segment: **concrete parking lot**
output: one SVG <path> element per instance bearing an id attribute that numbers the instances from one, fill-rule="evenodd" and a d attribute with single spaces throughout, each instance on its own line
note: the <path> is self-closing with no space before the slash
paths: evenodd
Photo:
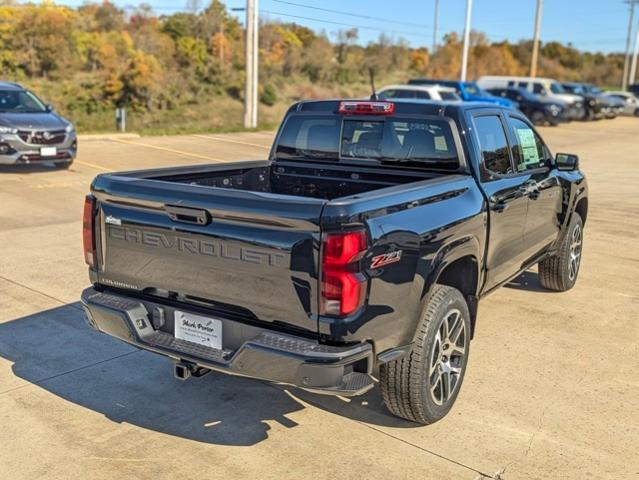
<path id="1" fill-rule="evenodd" d="M 589 179 L 591 196 L 580 279 L 573 290 L 560 294 L 543 291 L 533 270 L 482 302 L 467 375 L 458 402 L 449 416 L 431 427 L 416 426 L 387 415 L 377 391 L 349 400 L 319 396 L 267 383 L 215 374 L 184 383 L 172 378 L 171 362 L 95 333 L 86 326 L 77 299 L 88 281 L 81 250 L 81 215 L 83 200 L 93 176 L 104 171 L 265 158 L 273 134 L 268 132 L 83 141 L 79 158 L 68 172 L 44 167 L 0 170 L 0 479 L 90 479 L 327 478 L 390 479 L 394 478 L 473 479 L 638 478 L 639 472 L 639 120 L 631 117 L 611 121 L 576 123 L 540 130 L 554 151 L 578 153 Z"/>

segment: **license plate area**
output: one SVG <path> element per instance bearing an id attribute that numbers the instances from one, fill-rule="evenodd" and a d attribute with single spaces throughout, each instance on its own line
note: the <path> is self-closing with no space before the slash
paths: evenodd
<path id="1" fill-rule="evenodd" d="M 175 338 L 187 341 L 222 351 L 222 336 L 223 324 L 221 320 L 202 316 L 176 310 L 174 314 L 174 332 Z"/>
<path id="2" fill-rule="evenodd" d="M 40 155 L 43 157 L 55 157 L 57 154 L 57 148 L 55 147 L 42 147 L 40 150 Z"/>

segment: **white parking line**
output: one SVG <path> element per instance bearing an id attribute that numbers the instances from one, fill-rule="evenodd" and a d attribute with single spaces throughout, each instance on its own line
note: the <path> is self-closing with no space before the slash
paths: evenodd
<path id="1" fill-rule="evenodd" d="M 187 152 L 182 151 L 170 148 L 158 146 L 150 144 L 119 139 L 112 138 L 111 141 L 120 143 L 134 145 L 154 149 L 168 152 L 191 157 L 196 158 L 203 159 L 215 162 L 227 162 L 228 160 Z"/>
<path id="2" fill-rule="evenodd" d="M 268 150 L 272 147 L 268 146 L 241 141 L 217 137 L 216 136 L 204 135 L 194 134 L 191 136 L 199 138 L 214 140 L 224 142 L 244 145 L 251 146 Z"/>
<path id="3" fill-rule="evenodd" d="M 74 163 L 79 164 L 93 168 L 103 171 L 108 172 L 112 172 L 113 170 L 106 167 L 79 160 L 75 159 Z"/>

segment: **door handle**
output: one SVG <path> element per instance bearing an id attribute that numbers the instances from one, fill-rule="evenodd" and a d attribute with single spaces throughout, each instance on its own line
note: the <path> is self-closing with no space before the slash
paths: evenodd
<path id="1" fill-rule="evenodd" d="M 531 198 L 535 199 L 539 197 L 539 185 L 536 181 L 532 180 L 528 180 L 522 184 L 519 188 L 522 194 L 527 195 Z"/>
<path id="2" fill-rule="evenodd" d="M 497 213 L 500 213 L 504 211 L 509 207 L 509 203 L 506 202 L 503 198 L 499 198 L 492 195 L 489 199 L 490 206 L 490 210 Z"/>
<path id="3" fill-rule="evenodd" d="M 201 209 L 184 207 L 169 205 L 165 205 L 165 210 L 170 218 L 175 222 L 186 223 L 200 225 L 207 225 L 211 221 L 209 213 L 205 210 Z"/>

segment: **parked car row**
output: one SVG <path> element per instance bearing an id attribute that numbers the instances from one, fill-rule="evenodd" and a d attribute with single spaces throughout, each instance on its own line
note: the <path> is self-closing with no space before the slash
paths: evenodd
<path id="1" fill-rule="evenodd" d="M 57 168 L 64 169 L 69 168 L 75 158 L 77 150 L 77 139 L 74 125 L 69 121 L 56 113 L 51 105 L 46 104 L 31 91 L 16 83 L 10 82 L 0 82 L 0 165 L 9 165 L 35 163 L 51 163 Z"/>
<path id="2" fill-rule="evenodd" d="M 378 99 L 403 99 L 465 101 L 478 101 L 518 109 L 523 113 L 536 125 L 552 125 L 575 120 L 594 120 L 606 118 L 614 118 L 619 115 L 630 115 L 639 116 L 639 99 L 631 92 L 605 92 L 593 85 L 573 82 L 560 83 L 553 79 L 547 78 L 504 76 L 482 76 L 475 82 L 468 82 L 423 78 L 411 79 L 406 85 L 391 85 L 380 89 L 377 93 Z"/>

